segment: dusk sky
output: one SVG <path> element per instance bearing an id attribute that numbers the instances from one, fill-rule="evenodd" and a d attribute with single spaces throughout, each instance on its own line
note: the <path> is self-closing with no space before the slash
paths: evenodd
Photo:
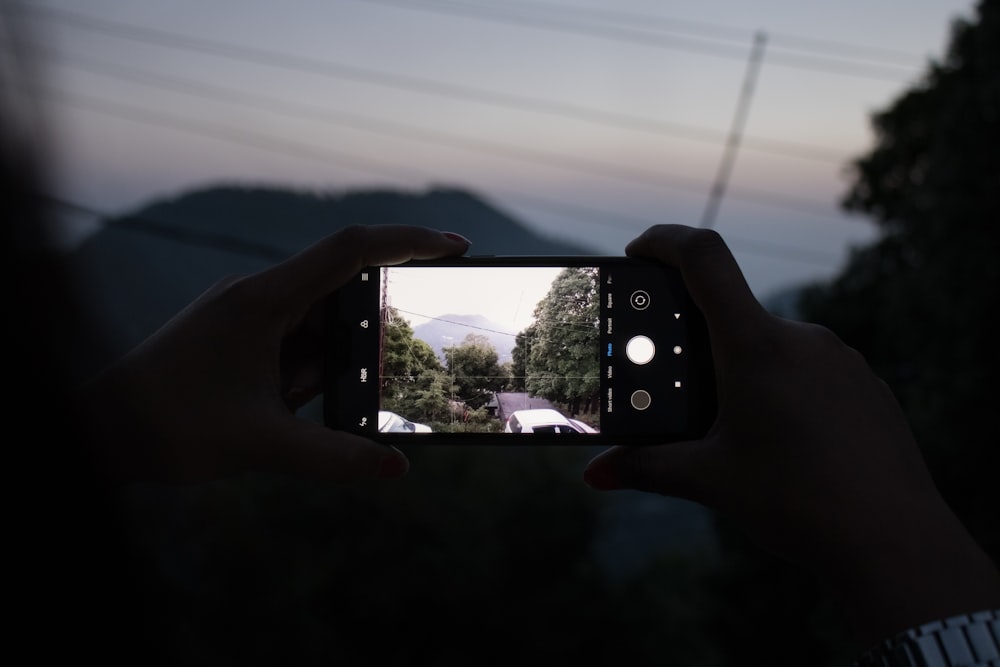
<path id="1" fill-rule="evenodd" d="M 637 0 L 452 0 L 222 1 L 49 0 L 26 2 L 17 33 L 30 39 L 43 73 L 39 96 L 50 128 L 53 195 L 112 214 L 190 189 L 220 183 L 263 184 L 326 191 L 387 187 L 419 192 L 433 186 L 466 187 L 544 234 L 585 244 L 596 253 L 620 254 L 628 240 L 656 221 L 699 225 L 736 108 L 755 32 L 767 35 L 763 59 L 731 181 L 714 226 L 729 240 L 756 294 L 835 274 L 852 244 L 873 238 L 873 225 L 838 211 L 849 160 L 871 146 L 870 114 L 888 104 L 944 52 L 952 19 L 972 14 L 973 3 L 954 0 L 845 0 L 834 2 L 707 0 L 688 2 Z"/>

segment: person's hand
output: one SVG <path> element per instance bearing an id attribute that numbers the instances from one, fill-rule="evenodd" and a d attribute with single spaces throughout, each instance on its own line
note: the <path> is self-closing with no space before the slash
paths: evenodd
<path id="1" fill-rule="evenodd" d="M 416 227 L 382 225 L 350 227 L 331 235 L 284 262 L 254 275 L 223 279 L 80 392 L 79 408 L 101 466 L 110 477 L 125 480 L 203 481 L 251 470 L 279 471 L 336 481 L 402 476 L 409 465 L 400 451 L 296 417 L 293 412 L 322 390 L 322 299 L 366 266 L 463 254 L 469 242 L 457 235 Z"/>
<path id="2" fill-rule="evenodd" d="M 780 319 L 769 314 L 753 296 L 737 264 L 720 236 L 710 231 L 667 225 L 650 229 L 628 246 L 627 253 L 677 266 L 707 322 L 717 374 L 718 417 L 703 440 L 646 447 L 614 447 L 593 459 L 583 476 L 596 489 L 636 489 L 694 500 L 734 518 L 759 545 L 828 579 L 848 598 L 849 610 L 863 642 L 949 613 L 966 612 L 998 605 L 1000 584 L 996 571 L 940 498 L 901 410 L 888 387 L 874 375 L 861 355 L 820 326 Z"/>

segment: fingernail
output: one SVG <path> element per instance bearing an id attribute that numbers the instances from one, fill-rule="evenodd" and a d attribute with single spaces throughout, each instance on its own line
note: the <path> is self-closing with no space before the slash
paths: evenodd
<path id="1" fill-rule="evenodd" d="M 584 482 L 593 489 L 600 490 L 614 490 L 623 488 L 621 483 L 616 473 L 610 466 L 598 464 L 592 464 L 583 473 Z"/>
<path id="2" fill-rule="evenodd" d="M 466 244 L 467 245 L 471 245 L 471 241 L 465 237 L 457 233 L 451 232 L 442 232 L 443 235 L 451 240 Z"/>
<path id="3" fill-rule="evenodd" d="M 376 473 L 377 478 L 395 479 L 403 476 L 408 472 L 409 466 L 409 462 L 401 453 L 393 452 L 382 457 L 379 462 Z"/>

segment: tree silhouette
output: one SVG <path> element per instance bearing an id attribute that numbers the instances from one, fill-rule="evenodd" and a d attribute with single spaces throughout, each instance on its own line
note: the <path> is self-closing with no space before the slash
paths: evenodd
<path id="1" fill-rule="evenodd" d="M 845 208 L 871 215 L 882 232 L 876 244 L 855 251 L 847 269 L 831 284 L 807 290 L 800 305 L 804 317 L 827 325 L 866 356 L 876 372 L 890 384 L 905 409 L 942 492 L 995 560 L 1000 556 L 997 519 L 1000 497 L 995 478 L 997 468 L 1000 359 L 995 309 L 1000 300 L 1000 116 L 1000 1 L 984 0 L 978 4 L 974 20 L 954 23 L 950 47 L 943 62 L 932 64 L 924 78 L 872 119 L 877 139 L 873 150 L 853 163 L 851 186 L 844 200 Z"/>

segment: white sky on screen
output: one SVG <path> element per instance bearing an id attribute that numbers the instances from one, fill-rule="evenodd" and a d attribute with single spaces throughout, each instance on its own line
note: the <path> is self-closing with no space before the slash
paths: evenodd
<path id="1" fill-rule="evenodd" d="M 482 315 L 499 324 L 506 324 L 513 333 L 519 331 L 532 322 L 535 305 L 546 295 L 554 279 L 562 269 L 558 267 L 467 267 L 459 271 L 453 268 L 429 267 L 390 267 L 388 271 L 389 281 L 388 293 L 390 304 L 399 310 L 412 326 L 417 326 L 432 318 L 451 314 L 464 315 Z"/>

